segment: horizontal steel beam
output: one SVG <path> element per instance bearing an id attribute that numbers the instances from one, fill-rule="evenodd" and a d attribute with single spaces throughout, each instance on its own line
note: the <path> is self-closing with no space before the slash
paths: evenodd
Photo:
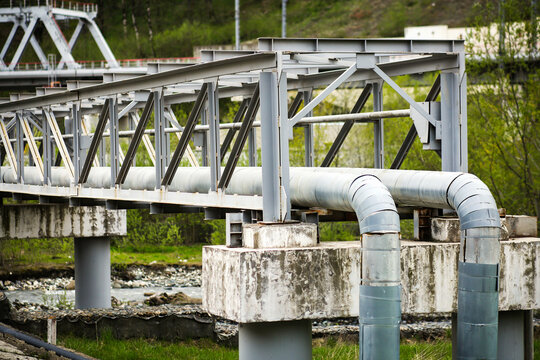
<path id="1" fill-rule="evenodd" d="M 277 53 L 261 53 L 206 63 L 199 64 L 184 68 L 165 71 L 160 73 L 141 76 L 134 78 L 95 85 L 59 93 L 41 96 L 5 103 L 0 103 L 0 113 L 22 110 L 91 98 L 162 87 L 175 84 L 218 77 L 222 75 L 232 74 L 242 72 L 277 68 Z"/>
<path id="2" fill-rule="evenodd" d="M 360 53 L 364 52 L 375 53 L 421 54 L 426 53 L 451 53 L 464 52 L 464 40 L 421 40 L 399 39 L 320 39 L 314 38 L 310 39 L 304 38 L 258 38 L 258 44 L 259 50 L 272 51 L 315 52 L 349 52 Z"/>

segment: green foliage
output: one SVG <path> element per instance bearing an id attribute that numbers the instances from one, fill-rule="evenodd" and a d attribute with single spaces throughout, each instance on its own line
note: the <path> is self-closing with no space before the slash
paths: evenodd
<path id="1" fill-rule="evenodd" d="M 319 224 L 319 236 L 321 241 L 350 241 L 359 240 L 359 232 L 358 223 L 354 222 L 327 222 Z"/>
<path id="2" fill-rule="evenodd" d="M 36 263 L 50 263 L 63 264 L 72 262 L 74 249 L 73 244 L 73 239 L 69 238 L 60 238 L 58 239 L 41 239 L 37 240 L 31 239 L 2 239 L 0 242 L 0 266 L 9 266 L 16 263 L 25 263 L 29 264 Z"/>
<path id="3" fill-rule="evenodd" d="M 150 215 L 148 210 L 127 210 L 127 236 L 123 237 L 115 238 L 112 245 L 120 248 L 129 245 L 137 248 L 146 245 L 163 245 L 168 246 L 209 242 L 213 231 L 213 226 L 204 220 L 204 214 L 196 214 Z"/>
<path id="4" fill-rule="evenodd" d="M 488 184 L 499 206 L 506 208 L 509 213 L 520 214 L 540 215 L 540 132 L 538 100 L 540 96 L 540 70 L 531 59 L 535 56 L 535 49 L 530 44 L 538 35 L 538 25 L 533 10 L 527 7 L 531 3 L 520 0 L 507 0 L 498 8 L 487 2 L 476 19 L 477 28 L 471 33 L 472 43 L 483 44 L 480 50 L 471 46 L 468 50 L 477 60 L 468 62 L 469 80 L 473 85 L 468 87 L 469 105 L 468 109 L 469 127 L 469 169 Z M 480 26 L 490 21 L 498 21 L 496 26 L 487 31 Z"/>

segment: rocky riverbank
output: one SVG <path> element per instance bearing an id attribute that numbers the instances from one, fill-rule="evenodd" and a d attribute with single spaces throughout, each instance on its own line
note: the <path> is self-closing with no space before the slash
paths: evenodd
<path id="1" fill-rule="evenodd" d="M 113 269 L 111 276 L 111 281 L 112 287 L 117 289 L 126 288 L 169 287 L 199 287 L 201 284 L 201 268 L 190 266 L 150 266 L 132 265 L 130 266 Z M 19 274 L 15 273 L 11 275 L 11 281 L 7 275 L 0 281 L 0 290 L 7 291 L 22 291 L 41 290 L 45 291 L 62 290 L 71 290 L 75 289 L 74 274 L 69 274 L 70 270 L 64 270 L 62 276 L 54 277 L 31 277 L 23 279 L 19 278 Z"/>

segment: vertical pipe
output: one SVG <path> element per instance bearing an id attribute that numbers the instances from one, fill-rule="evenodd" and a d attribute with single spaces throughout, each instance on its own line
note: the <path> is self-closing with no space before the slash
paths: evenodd
<path id="1" fill-rule="evenodd" d="M 381 119 L 377 119 L 374 123 L 374 168 L 384 168 L 384 121 L 381 117 Z M 377 82 L 373 84 L 373 111 L 382 111 L 383 109 L 382 88 L 383 82 Z"/>
<path id="2" fill-rule="evenodd" d="M 278 99 L 276 74 L 272 72 L 262 72 L 260 75 L 260 99 L 261 121 L 261 143 L 262 177 L 263 213 L 263 221 L 268 222 L 274 222 L 279 220 L 280 216 L 280 191 L 278 151 L 279 147 L 278 130 Z"/>
<path id="3" fill-rule="evenodd" d="M 101 237 L 97 238 L 74 238 L 75 262 L 75 309 L 98 308 L 110 308 L 111 304 L 110 287 L 111 289 L 110 270 L 110 238 L 106 237 Z"/>

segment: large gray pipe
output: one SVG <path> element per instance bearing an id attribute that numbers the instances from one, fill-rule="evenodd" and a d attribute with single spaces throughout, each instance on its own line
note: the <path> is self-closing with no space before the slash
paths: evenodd
<path id="1" fill-rule="evenodd" d="M 396 205 L 454 209 L 461 221 L 461 238 L 458 287 L 458 357 L 463 358 L 495 358 L 497 350 L 498 292 L 499 235 L 500 221 L 495 201 L 486 185 L 474 175 L 462 173 L 373 169 L 329 168 L 291 168 L 290 195 L 292 204 L 298 206 L 319 206 L 337 210 L 354 211 L 351 202 L 342 196 L 336 196 L 344 192 L 337 190 L 338 176 L 330 176 L 331 181 L 320 186 L 315 193 L 307 191 L 307 184 L 313 182 L 323 184 L 322 175 L 344 173 L 351 176 L 375 175 L 387 187 Z M 209 192 L 209 168 L 181 168 L 169 188 L 170 191 L 199 192 Z M 261 168 L 238 168 L 232 177 L 227 194 L 261 195 Z M 130 171 L 123 188 L 154 190 L 155 181 L 153 168 L 135 168 Z M 98 187 L 110 187 L 110 173 L 108 168 L 93 168 L 87 186 Z M 53 185 L 69 187 L 69 178 L 65 169 L 55 168 L 53 172 Z M 28 167 L 24 172 L 25 183 L 39 185 L 40 181 L 37 169 Z M 16 179 L 7 168 L 2 168 L 3 182 L 15 183 Z"/>

